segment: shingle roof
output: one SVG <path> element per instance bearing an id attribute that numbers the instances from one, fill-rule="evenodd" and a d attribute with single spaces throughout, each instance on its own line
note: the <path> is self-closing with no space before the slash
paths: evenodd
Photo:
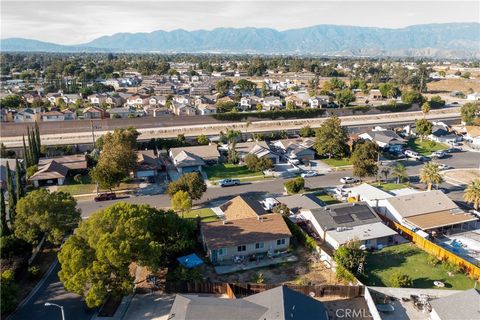
<path id="1" fill-rule="evenodd" d="M 42 166 L 48 164 L 49 162 L 54 161 L 72 170 L 81 169 L 86 169 L 87 167 L 87 163 L 86 156 L 82 154 L 77 154 L 79 155 L 73 155 L 56 157 L 48 158 L 40 158 L 39 161 L 39 166 Z"/>
<path id="2" fill-rule="evenodd" d="M 197 166 L 201 166 L 205 165 L 205 163 L 202 158 L 199 157 L 189 152 L 183 151 L 179 152 L 174 158 L 175 162 L 175 166 L 180 168 L 184 167 Z"/>
<path id="3" fill-rule="evenodd" d="M 136 171 L 149 170 L 155 170 L 159 168 L 158 158 L 155 155 L 153 150 L 140 150 L 142 151 L 137 151 L 137 166 Z"/>
<path id="4" fill-rule="evenodd" d="M 453 201 L 440 190 L 431 190 L 433 191 L 420 192 L 418 193 L 401 196 L 387 198 L 386 200 L 403 218 L 424 214 L 448 210 L 458 209 L 458 207 Z"/>
<path id="5" fill-rule="evenodd" d="M 185 147 L 171 148 L 170 151 L 174 159 L 179 153 L 183 151 L 201 158 L 205 160 L 206 159 L 217 158 L 221 155 L 219 153 L 216 145 L 212 144 L 213 145 L 197 146 Z"/>
<path id="6" fill-rule="evenodd" d="M 281 286 L 241 299 L 227 299 L 208 297 L 202 297 L 191 295 L 177 294 L 169 315 L 169 319 L 176 320 L 211 320 L 215 319 L 230 320 L 285 320 L 289 319 L 300 320 L 324 320 L 328 319 L 327 313 L 325 308 L 321 302 L 289 288 L 285 286 Z"/>
<path id="7" fill-rule="evenodd" d="M 68 168 L 65 166 L 53 160 L 40 167 L 38 171 L 29 178 L 30 181 L 41 180 L 48 180 L 52 179 L 65 178 L 68 172 Z"/>
<path id="8" fill-rule="evenodd" d="M 248 218 L 254 217 L 255 218 L 259 216 L 267 213 L 266 211 L 259 202 L 247 197 L 244 197 L 240 195 L 225 203 L 220 206 L 220 208 L 223 212 L 225 216 L 226 220 L 232 220 Z"/>
<path id="9" fill-rule="evenodd" d="M 290 237 L 291 233 L 283 218 L 280 214 L 266 214 L 259 217 L 253 217 L 228 221 L 228 220 L 216 222 L 202 223 L 201 228 L 205 243 L 209 249 L 216 249 L 228 247 L 235 247 L 239 245 L 244 245 L 253 243 L 270 241 Z"/>
<path id="10" fill-rule="evenodd" d="M 480 319 L 480 292 L 475 289 L 471 289 L 457 293 L 438 299 L 430 301 L 432 308 L 442 320 L 459 320 Z"/>
<path id="11" fill-rule="evenodd" d="M 331 205 L 317 209 L 310 210 L 312 214 L 322 228 L 324 230 L 328 230 L 345 227 L 349 228 L 362 225 L 371 224 L 382 221 L 374 210 L 365 202 L 359 202 L 355 203 L 344 203 Z"/>

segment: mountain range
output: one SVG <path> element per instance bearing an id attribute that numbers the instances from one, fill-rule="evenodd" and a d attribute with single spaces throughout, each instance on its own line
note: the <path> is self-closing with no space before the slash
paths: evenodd
<path id="1" fill-rule="evenodd" d="M 268 28 L 217 28 L 209 31 L 205 30 L 188 31 L 181 29 L 170 31 L 159 30 L 149 33 L 119 33 L 109 36 L 103 36 L 87 43 L 76 45 L 64 45 L 21 38 L 0 39 L 0 48 L 1 52 L 12 51 L 45 52 L 145 52 L 168 53 L 207 53 L 272 54 L 322 55 L 335 56 L 395 56 L 453 58 L 480 58 L 480 23 L 446 23 L 444 24 L 434 24 L 416 25 L 398 29 L 329 25 L 319 25 L 310 27 L 280 31 Z"/>

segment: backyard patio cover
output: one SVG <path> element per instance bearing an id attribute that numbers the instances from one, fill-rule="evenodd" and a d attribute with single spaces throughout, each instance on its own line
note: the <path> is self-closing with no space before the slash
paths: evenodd
<path id="1" fill-rule="evenodd" d="M 189 255 L 181 257 L 180 257 L 177 259 L 181 265 L 189 269 L 192 269 L 203 264 L 204 262 L 194 253 Z"/>

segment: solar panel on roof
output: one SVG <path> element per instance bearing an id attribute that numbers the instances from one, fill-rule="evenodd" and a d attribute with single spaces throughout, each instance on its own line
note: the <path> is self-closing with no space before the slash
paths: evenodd
<path id="1" fill-rule="evenodd" d="M 375 216 L 372 212 L 368 211 L 361 211 L 363 212 L 359 212 L 355 213 L 356 217 L 361 220 L 366 220 L 370 219 L 375 218 Z"/>
<path id="2" fill-rule="evenodd" d="M 352 217 L 349 215 L 337 215 L 339 216 L 334 216 L 332 217 L 333 219 L 337 224 L 341 224 L 345 223 L 352 222 L 354 221 Z"/>

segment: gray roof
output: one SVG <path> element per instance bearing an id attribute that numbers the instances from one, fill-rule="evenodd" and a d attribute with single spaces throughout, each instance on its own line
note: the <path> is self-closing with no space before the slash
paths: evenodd
<path id="1" fill-rule="evenodd" d="M 169 319 L 174 320 L 211 320 L 215 319 L 230 320 L 268 320 L 272 319 L 281 320 L 287 319 L 306 320 L 324 320 L 328 319 L 326 310 L 321 302 L 288 288 L 284 286 L 280 286 L 242 299 L 227 299 L 208 297 L 201 297 L 194 295 L 177 294 L 169 315 Z"/>
<path id="2" fill-rule="evenodd" d="M 314 197 L 311 197 L 307 195 L 301 194 L 296 194 L 294 195 L 278 197 L 277 196 L 276 200 L 285 205 L 294 213 L 298 213 L 302 209 L 307 209 L 309 210 L 321 208 L 321 205 L 315 201 Z"/>
<path id="3" fill-rule="evenodd" d="M 471 289 L 462 292 L 456 293 L 446 297 L 430 301 L 432 308 L 442 320 L 461 320 L 480 319 L 480 292 L 475 289 Z"/>
<path id="4" fill-rule="evenodd" d="M 396 133 L 394 131 L 388 130 L 384 130 L 386 131 L 372 131 L 371 134 L 373 140 L 389 144 L 406 144 L 406 140 L 401 137 Z"/>
<path id="5" fill-rule="evenodd" d="M 382 221 L 374 210 L 365 202 L 359 202 L 355 203 L 342 203 L 311 210 L 312 214 L 324 231 L 339 228 L 350 228 L 367 224 L 371 224 Z"/>
<path id="6" fill-rule="evenodd" d="M 430 190 L 432 191 L 421 192 L 400 196 L 387 198 L 386 200 L 403 218 L 447 210 L 456 210 L 458 207 L 449 197 L 439 190 Z"/>

